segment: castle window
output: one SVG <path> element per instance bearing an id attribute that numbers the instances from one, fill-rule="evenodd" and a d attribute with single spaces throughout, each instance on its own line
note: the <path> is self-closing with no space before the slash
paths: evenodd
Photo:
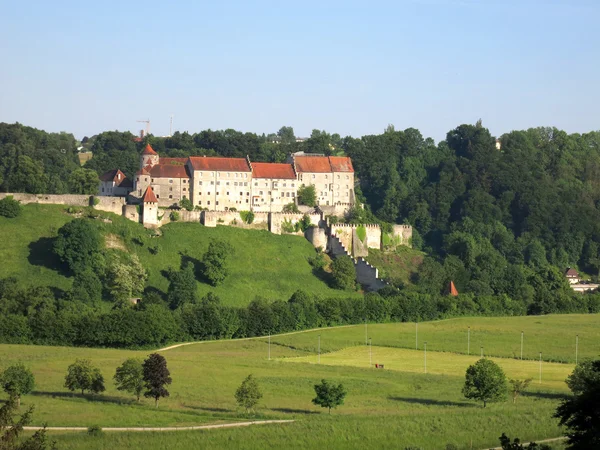
<path id="1" fill-rule="evenodd" d="M 263 195 L 263 191 L 259 191 L 259 195 Z"/>
<path id="2" fill-rule="evenodd" d="M 174 189 L 171 187 L 168 189 L 171 191 Z"/>
<path id="3" fill-rule="evenodd" d="M 219 205 L 219 201 L 216 201 L 216 205 L 218 206 Z"/>
<path id="4" fill-rule="evenodd" d="M 201 186 L 202 185 L 202 181 L 199 181 L 199 185 Z"/>
<path id="5" fill-rule="evenodd" d="M 139 176 L 138 178 L 137 176 L 136 181 L 139 182 L 140 180 Z"/>
<path id="6" fill-rule="evenodd" d="M 185 192 L 186 190 L 185 186 L 182 190 Z"/>
<path id="7" fill-rule="evenodd" d="M 173 181 L 172 179 L 171 179 L 169 179 L 169 183 L 171 183 L 172 185 Z"/>
<path id="8" fill-rule="evenodd" d="M 169 199 L 172 199 L 174 197 L 171 195 L 169 195 Z"/>
<path id="9" fill-rule="evenodd" d="M 235 176 L 237 179 L 239 174 L 237 173 L 236 173 Z"/>
<path id="10" fill-rule="evenodd" d="M 207 200 L 207 205 L 210 205 L 211 204 L 210 199 L 208 202 Z"/>
<path id="11" fill-rule="evenodd" d="M 209 184 L 214 185 L 214 181 L 210 181 L 212 182 Z"/>
<path id="12" fill-rule="evenodd" d="M 325 175 L 325 179 L 328 179 L 328 175 Z"/>
<path id="13" fill-rule="evenodd" d="M 315 179 L 315 174 L 314 175 L 313 173 L 312 178 Z"/>
<path id="14" fill-rule="evenodd" d="M 155 181 L 153 177 L 151 180 L 151 182 L 154 182 Z M 146 180 L 147 182 L 147 179 Z"/>
<path id="15" fill-rule="evenodd" d="M 283 187 L 286 187 L 286 183 L 283 183 Z"/>
<path id="16" fill-rule="evenodd" d="M 349 179 L 349 175 L 346 175 L 346 179 L 348 180 Z"/>
<path id="17" fill-rule="evenodd" d="M 243 192 L 240 192 L 240 196 L 244 195 L 243 194 Z"/>
<path id="18" fill-rule="evenodd" d="M 221 178 L 220 177 L 220 172 L 217 172 L 217 177 Z"/>
<path id="19" fill-rule="evenodd" d="M 220 181 L 217 181 L 216 184 L 219 185 L 220 185 Z"/>
<path id="20" fill-rule="evenodd" d="M 201 172 L 199 172 L 199 176 L 202 177 L 203 175 L 203 173 Z"/>
<path id="21" fill-rule="evenodd" d="M 250 200 L 246 199 L 246 203 L 249 203 L 249 201 Z"/>
<path id="22" fill-rule="evenodd" d="M 105 190 L 103 186 L 102 191 L 103 193 Z"/>
<path id="23" fill-rule="evenodd" d="M 348 191 L 347 193 L 346 191 L 345 196 L 348 197 L 349 195 Z"/>
<path id="24" fill-rule="evenodd" d="M 148 180 L 147 176 L 144 180 L 146 183 Z"/>
<path id="25" fill-rule="evenodd" d="M 337 179 L 340 179 L 340 175 L 337 175 Z"/>
<path id="26" fill-rule="evenodd" d="M 157 199 L 159 199 L 161 197 L 158 195 L 156 195 Z"/>
<path id="27" fill-rule="evenodd" d="M 198 202 L 198 205 L 202 205 L 202 201 L 200 199 Z"/>
<path id="28" fill-rule="evenodd" d="M 254 186 L 258 186 L 258 182 L 256 182 L 255 181 Z"/>
<path id="29" fill-rule="evenodd" d="M 248 178 L 248 174 L 246 172 L 244 175 L 244 178 Z"/>
<path id="30" fill-rule="evenodd" d="M 229 186 L 230 185 L 229 180 L 227 183 L 226 181 L 226 186 Z"/>
<path id="31" fill-rule="evenodd" d="M 230 194 L 229 190 L 226 194 L 228 197 Z"/>
<path id="32" fill-rule="evenodd" d="M 244 186 L 248 186 L 248 183 L 246 182 L 244 182 Z"/>
<path id="33" fill-rule="evenodd" d="M 217 190 L 216 195 L 218 196 L 220 194 Z"/>
<path id="34" fill-rule="evenodd" d="M 234 182 L 234 186 L 237 186 L 239 184 L 236 182 Z"/>
<path id="35" fill-rule="evenodd" d="M 250 194 L 250 192 L 246 192 L 246 195 L 249 196 Z"/>
<path id="36" fill-rule="evenodd" d="M 291 187 L 294 188 L 295 186 L 295 184 L 293 183 L 291 183 Z"/>

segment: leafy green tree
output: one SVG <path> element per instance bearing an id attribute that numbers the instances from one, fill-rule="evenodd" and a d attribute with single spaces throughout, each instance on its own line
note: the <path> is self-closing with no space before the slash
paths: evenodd
<path id="1" fill-rule="evenodd" d="M 314 185 L 307 186 L 303 185 L 298 188 L 297 195 L 298 203 L 304 205 L 312 207 L 316 206 L 316 191 Z"/>
<path id="2" fill-rule="evenodd" d="M 8 218 L 14 218 L 18 217 L 21 213 L 21 206 L 19 201 L 14 200 L 13 196 L 7 196 L 0 200 L 0 216 Z"/>
<path id="3" fill-rule="evenodd" d="M 146 281 L 148 276 L 139 259 L 136 254 L 130 254 L 125 261 L 116 257 L 112 259 L 107 270 L 108 288 L 111 295 L 116 302 L 128 303 L 129 299 L 135 297 L 140 296 L 144 289 Z"/>
<path id="4" fill-rule="evenodd" d="M 527 388 L 533 379 L 529 378 L 528 379 L 522 380 L 514 379 L 510 379 L 509 382 L 511 386 L 510 391 L 512 395 L 513 405 L 517 399 Z"/>
<path id="5" fill-rule="evenodd" d="M 93 170 L 84 168 L 73 170 L 70 175 L 68 181 L 69 192 L 73 194 L 90 195 L 94 195 L 98 193 L 99 183 L 99 178 L 97 173 Z"/>
<path id="6" fill-rule="evenodd" d="M 333 284 L 336 289 L 349 290 L 354 290 L 356 286 L 356 273 L 353 261 L 349 256 L 344 255 L 334 259 L 331 265 L 333 281 Z"/>
<path id="7" fill-rule="evenodd" d="M 263 396 L 260 390 L 258 383 L 251 373 L 244 380 L 238 389 L 236 390 L 235 395 L 236 400 L 239 406 L 241 406 L 245 408 L 247 412 L 255 407 Z"/>
<path id="8" fill-rule="evenodd" d="M 188 303 L 196 303 L 198 298 L 197 293 L 197 285 L 194 273 L 194 265 L 189 261 L 180 271 L 171 271 L 169 278 L 170 278 L 170 282 L 167 294 L 167 299 L 172 309 L 176 309 L 181 306 Z"/>
<path id="9" fill-rule="evenodd" d="M 123 362 L 123 364 L 117 368 L 114 376 L 114 380 L 118 390 L 125 391 L 135 395 L 138 402 L 139 402 L 141 393 L 144 389 L 144 377 L 142 361 L 134 358 L 130 358 Z"/>
<path id="10" fill-rule="evenodd" d="M 462 392 L 466 398 L 483 401 L 484 408 L 490 402 L 494 402 L 502 400 L 506 397 L 507 390 L 506 377 L 503 371 L 497 364 L 490 360 L 483 358 L 478 361 L 467 369 L 465 383 Z"/>
<path id="11" fill-rule="evenodd" d="M 184 197 L 179 203 L 181 207 L 189 211 L 193 211 L 194 207 L 194 206 L 191 200 L 186 197 Z"/>
<path id="12" fill-rule="evenodd" d="M 600 448 L 600 404 L 598 400 L 600 396 L 600 360 L 587 361 L 582 365 L 578 365 L 574 372 L 568 379 L 569 386 L 573 392 L 573 396 L 563 401 L 558 407 L 554 416 L 560 419 L 560 425 L 565 426 L 568 445 L 569 450 L 583 450 Z"/>
<path id="13" fill-rule="evenodd" d="M 96 269 L 99 261 L 102 248 L 102 238 L 98 229 L 92 222 L 86 219 L 75 219 L 66 224 L 58 230 L 58 235 L 54 244 L 54 251 L 63 263 L 66 263 L 72 272 L 77 273 L 89 269 Z"/>
<path id="14" fill-rule="evenodd" d="M 105 391 L 104 379 L 99 369 L 93 366 L 91 361 L 86 359 L 76 359 L 75 363 L 70 365 L 66 376 L 64 386 L 70 390 L 70 391 L 81 390 L 82 396 L 86 390 L 97 394 Z"/>
<path id="15" fill-rule="evenodd" d="M 227 265 L 229 257 L 233 255 L 234 251 L 233 247 L 225 241 L 217 240 L 210 241 L 210 243 L 207 251 L 202 258 L 203 270 L 204 275 L 211 285 L 216 286 L 222 283 L 229 273 Z"/>
<path id="16" fill-rule="evenodd" d="M 295 137 L 293 127 L 289 126 L 282 126 L 277 133 L 277 134 L 281 139 L 281 143 L 286 144 L 291 144 L 295 143 Z"/>
<path id="17" fill-rule="evenodd" d="M 161 355 L 157 353 L 152 353 L 143 363 L 143 379 L 146 390 L 144 396 L 148 398 L 154 398 L 155 402 L 155 407 L 158 407 L 159 398 L 169 396 L 169 392 L 165 386 L 171 384 L 172 380 L 167 365 L 166 359 Z"/>
<path id="18" fill-rule="evenodd" d="M 499 438 L 502 450 L 551 450 L 551 447 L 544 444 L 539 445 L 534 442 L 530 442 L 526 447 L 521 443 L 519 438 L 515 438 L 512 443 L 509 437 L 508 438 L 504 432 Z"/>
<path id="19" fill-rule="evenodd" d="M 93 270 L 89 268 L 76 273 L 73 282 L 72 295 L 75 300 L 90 304 L 95 303 L 101 300 L 103 287 L 99 277 Z"/>
<path id="20" fill-rule="evenodd" d="M 16 399 L 17 405 L 19 408 L 20 406 L 21 395 L 28 394 L 34 389 L 35 383 L 34 377 L 31 371 L 22 364 L 18 364 L 8 367 L 0 376 L 0 383 L 2 386 L 3 390 Z"/>
<path id="21" fill-rule="evenodd" d="M 338 385 L 332 384 L 324 379 L 322 379 L 321 383 L 314 386 L 316 396 L 311 402 L 322 407 L 328 408 L 330 414 L 332 408 L 342 405 L 347 394 L 347 392 L 341 383 Z"/>
<path id="22" fill-rule="evenodd" d="M 30 425 L 32 418 L 34 407 L 32 406 L 17 420 L 15 416 L 18 406 L 15 398 L 11 396 L 5 404 L 0 409 L 0 449 L 5 450 L 57 450 L 55 441 L 48 441 L 46 434 L 46 427 L 36 431 L 31 437 L 24 439 L 21 435 L 25 426 Z"/>

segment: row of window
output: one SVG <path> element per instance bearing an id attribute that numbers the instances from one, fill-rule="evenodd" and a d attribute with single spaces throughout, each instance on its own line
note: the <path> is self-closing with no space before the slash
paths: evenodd
<path id="1" fill-rule="evenodd" d="M 248 186 L 248 182 L 233 182 L 233 185 L 236 186 Z M 199 186 L 203 185 L 203 181 L 199 181 Z M 210 181 L 210 185 L 214 185 L 215 183 L 214 181 Z M 216 185 L 220 185 L 221 183 L 222 182 L 218 181 L 217 180 Z M 225 182 L 225 185 L 228 186 L 230 185 L 230 182 Z"/>
<path id="2" fill-rule="evenodd" d="M 316 178 L 316 174 L 312 174 L 312 179 L 314 179 Z M 350 179 L 349 175 L 345 175 L 347 181 L 348 180 Z M 300 179 L 302 180 L 304 175 L 302 174 L 300 174 Z M 337 178 L 338 180 L 342 178 L 341 177 L 338 173 Z M 324 177 L 326 179 L 328 179 L 328 174 L 325 174 Z M 332 178 L 333 180 L 333 175 Z"/>
<path id="3" fill-rule="evenodd" d="M 209 206 L 211 205 L 211 201 L 210 200 L 206 202 L 207 206 Z M 218 206 L 219 204 L 219 200 L 215 201 L 215 205 Z M 200 199 L 198 202 L 198 205 L 202 205 L 202 201 Z M 242 204 L 242 201 L 236 201 L 236 204 Z M 249 203 L 249 199 L 246 199 L 245 203 Z"/>
<path id="4" fill-rule="evenodd" d="M 235 173 L 235 178 L 248 178 L 248 173 Z M 228 172 L 225 172 L 223 173 L 227 173 L 227 178 L 228 178 L 232 177 L 232 173 Z M 215 173 L 211 171 L 209 176 L 211 177 L 215 176 Z M 221 178 L 221 172 L 217 172 L 217 177 Z M 202 177 L 203 177 L 204 172 L 199 172 L 199 176 Z M 226 175 L 222 176 L 225 177 L 225 176 Z"/>

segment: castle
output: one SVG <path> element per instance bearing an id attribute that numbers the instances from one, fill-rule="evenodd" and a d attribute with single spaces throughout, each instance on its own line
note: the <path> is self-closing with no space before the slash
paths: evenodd
<path id="1" fill-rule="evenodd" d="M 99 195 L 104 196 L 114 196 L 127 197 L 133 203 L 144 203 L 145 198 L 155 199 L 159 207 L 177 206 L 182 199 L 189 199 L 195 207 L 210 211 L 245 210 L 259 212 L 281 212 L 286 205 L 297 202 L 298 187 L 311 185 L 315 187 L 317 206 L 354 205 L 354 171 L 350 158 L 299 153 L 292 154 L 286 163 L 253 163 L 247 158 L 206 157 L 162 158 L 147 144 L 140 156 L 140 168 L 132 182 L 119 170 L 111 170 L 100 177 Z"/>

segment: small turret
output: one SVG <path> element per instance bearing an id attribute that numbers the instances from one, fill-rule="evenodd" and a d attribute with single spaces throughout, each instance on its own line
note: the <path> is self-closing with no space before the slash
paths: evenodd
<path id="1" fill-rule="evenodd" d="M 149 225 L 154 226 L 158 224 L 158 200 L 151 186 L 148 186 L 143 196 L 142 201 L 142 222 L 144 226 Z"/>
<path id="2" fill-rule="evenodd" d="M 148 166 L 152 167 L 153 166 L 159 164 L 159 156 L 157 152 L 152 148 L 150 144 L 147 144 L 140 156 L 140 170 Z"/>

